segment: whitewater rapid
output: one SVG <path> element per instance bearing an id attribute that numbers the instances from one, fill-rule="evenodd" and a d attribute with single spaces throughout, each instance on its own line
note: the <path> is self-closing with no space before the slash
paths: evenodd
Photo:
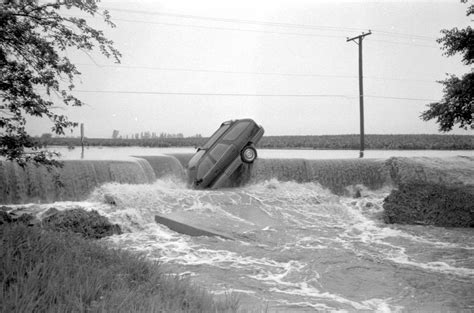
<path id="1" fill-rule="evenodd" d="M 108 183 L 95 189 L 86 201 L 58 202 L 50 204 L 28 204 L 29 209 L 40 214 L 49 208 L 68 209 L 80 207 L 89 210 L 95 209 L 115 223 L 120 224 L 125 233 L 102 240 L 107 245 L 141 253 L 161 263 L 164 269 L 189 278 L 219 296 L 232 292 L 239 295 L 242 303 L 273 312 L 356 311 L 380 312 L 423 311 L 474 311 L 474 246 L 472 229 L 453 229 L 425 226 L 397 226 L 384 224 L 381 218 L 383 200 L 391 191 L 386 187 L 373 191 L 357 185 L 362 197 L 339 196 L 315 182 L 300 183 L 279 181 L 272 179 L 233 189 L 196 191 L 188 189 L 181 180 L 173 178 L 161 178 L 150 184 L 128 184 Z M 234 239 L 228 240 L 217 237 L 192 237 L 177 233 L 153 221 L 157 213 L 197 227 L 201 226 Z"/>

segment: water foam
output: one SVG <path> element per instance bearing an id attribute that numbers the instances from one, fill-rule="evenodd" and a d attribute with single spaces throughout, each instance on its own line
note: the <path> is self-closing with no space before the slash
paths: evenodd
<path id="1" fill-rule="evenodd" d="M 117 185 L 113 184 L 101 186 L 90 199 L 99 200 L 106 194 L 116 198 L 120 206 L 103 212 L 115 222 L 128 224 L 128 229 L 140 230 L 138 226 L 147 223 L 153 224 L 153 214 L 158 213 L 167 214 L 178 211 L 186 212 L 197 217 L 202 214 L 230 224 L 239 224 L 242 229 L 242 235 L 252 230 L 257 230 L 279 232 L 278 225 L 290 225 L 310 229 L 324 221 L 325 226 L 343 230 L 335 239 L 311 236 L 299 238 L 282 246 L 281 251 L 297 248 L 310 250 L 325 249 L 336 243 L 359 254 L 368 254 L 400 264 L 415 266 L 425 269 L 465 276 L 473 275 L 473 269 L 459 267 L 440 261 L 426 262 L 416 261 L 408 255 L 403 244 L 391 242 L 392 238 L 403 239 L 416 244 L 430 245 L 437 248 L 473 249 L 472 247 L 435 240 L 430 240 L 420 235 L 414 235 L 386 225 L 373 217 L 382 211 L 382 200 L 387 191 L 372 192 L 364 189 L 364 197 L 357 200 L 337 197 L 326 189 L 315 183 L 280 182 L 274 179 L 246 187 L 223 191 L 197 191 L 185 189 L 183 183 L 170 180 L 159 180 L 151 185 Z M 217 264 L 226 262 L 247 264 L 248 262 L 234 254 L 221 251 L 213 252 L 197 249 L 194 255 L 181 264 L 209 264 L 213 262 Z M 232 208 L 246 205 L 265 214 L 278 221 L 271 225 L 263 225 L 259 228 L 247 228 L 241 225 L 254 226 L 260 222 L 247 219 L 232 211 Z M 366 246 L 365 250 L 360 250 L 360 244 Z M 244 236 L 243 244 L 248 244 L 245 239 L 250 237 Z"/>
<path id="2" fill-rule="evenodd" d="M 424 262 L 415 259 L 407 254 L 407 248 L 400 243 L 401 239 L 405 240 L 414 244 L 421 244 L 425 250 L 429 244 L 432 248 L 440 249 L 473 250 L 474 247 L 461 243 L 446 242 L 439 240 L 431 240 L 421 235 L 414 235 L 399 229 L 393 228 L 397 226 L 387 226 L 380 221 L 368 218 L 364 213 L 367 203 L 371 204 L 371 211 L 381 211 L 373 208 L 382 208 L 382 200 L 379 198 L 374 199 L 368 198 L 357 201 L 351 200 L 341 201 L 346 206 L 353 216 L 352 223 L 345 232 L 340 235 L 341 241 L 345 246 L 360 253 L 360 249 L 356 248 L 354 243 L 359 242 L 371 247 L 377 246 L 377 257 L 392 261 L 398 264 L 418 267 L 425 270 L 453 274 L 464 277 L 474 277 L 474 268 L 457 267 L 452 264 L 440 261 Z M 398 243 L 389 242 L 389 239 L 395 239 Z"/>
<path id="3" fill-rule="evenodd" d="M 282 290 L 277 288 L 271 288 L 270 291 L 292 295 L 307 297 L 324 300 L 328 300 L 334 302 L 338 304 L 343 304 L 351 306 L 354 310 L 373 310 L 377 312 L 390 312 L 397 311 L 402 308 L 398 306 L 394 306 L 393 310 L 387 301 L 390 300 L 376 299 L 371 299 L 360 302 L 352 301 L 338 295 L 327 292 L 321 292 L 316 288 L 310 286 L 305 282 L 296 285 L 299 288 Z M 315 304 L 311 303 L 306 303 L 307 306 L 311 306 L 317 309 L 322 309 L 322 304 L 318 303 Z M 334 309 L 324 304 L 323 306 L 325 310 L 329 310 Z"/>
<path id="4" fill-rule="evenodd" d="M 433 232 L 432 228 L 417 226 L 387 226 L 380 220 L 383 198 L 388 194 L 387 190 L 372 191 L 359 186 L 361 197 L 357 199 L 337 196 L 317 183 L 282 182 L 273 179 L 234 189 L 197 191 L 187 189 L 182 181 L 168 177 L 160 179 L 151 184 L 126 184 L 108 183 L 96 189 L 85 202 L 58 202 L 48 205 L 31 204 L 27 207 L 40 213 L 53 206 L 61 210 L 81 207 L 87 210 L 95 209 L 115 223 L 119 223 L 126 232 L 103 240 L 106 244 L 141 253 L 170 267 L 174 271 L 204 282 L 208 288 L 216 293 L 233 290 L 286 307 L 296 307 L 327 311 L 347 311 L 362 310 L 382 312 L 397 312 L 404 307 L 406 282 L 393 273 L 407 269 L 420 274 L 439 275 L 441 283 L 446 274 L 459 276 L 458 283 L 464 284 L 464 279 L 473 279 L 473 270 L 469 252 L 474 248 L 468 239 L 461 242 L 445 239 L 446 235 Z M 221 232 L 234 234 L 235 241 L 204 237 L 192 237 L 180 234 L 154 222 L 154 214 L 183 218 L 192 225 L 196 223 L 212 227 Z M 371 290 L 350 290 L 347 286 L 359 286 L 358 280 L 365 277 L 368 283 L 378 284 Z M 380 272 L 395 277 L 388 283 L 391 287 L 384 291 L 386 284 L 376 280 Z M 343 279 L 345 285 L 329 285 L 332 279 Z M 460 290 L 458 285 L 452 292 Z"/>

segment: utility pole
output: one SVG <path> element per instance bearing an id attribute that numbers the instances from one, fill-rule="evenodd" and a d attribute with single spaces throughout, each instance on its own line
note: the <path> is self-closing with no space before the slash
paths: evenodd
<path id="1" fill-rule="evenodd" d="M 80 126 L 81 138 L 80 136 L 81 146 L 81 159 L 85 158 L 84 157 L 84 123 L 81 123 Z"/>
<path id="2" fill-rule="evenodd" d="M 370 29 L 368 33 L 362 33 L 361 35 L 351 38 L 347 38 L 346 42 L 353 41 L 359 46 L 359 92 L 360 114 L 360 152 L 359 157 L 362 158 L 364 157 L 365 144 L 364 143 L 364 108 L 363 85 L 363 66 L 362 49 L 363 45 L 362 45 L 364 37 L 372 34 Z"/>

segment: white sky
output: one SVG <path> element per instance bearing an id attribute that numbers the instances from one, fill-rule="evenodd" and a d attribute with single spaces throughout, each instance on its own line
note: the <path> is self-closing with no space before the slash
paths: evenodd
<path id="1" fill-rule="evenodd" d="M 444 57 L 436 41 L 442 28 L 466 27 L 471 22 L 465 15 L 467 5 L 454 1 L 312 1 L 281 0 L 277 1 L 184 1 L 168 0 L 146 1 L 109 1 L 102 1 L 100 5 L 109 9 L 117 27 L 109 30 L 98 18 L 88 20 L 91 24 L 104 29 L 123 55 L 122 64 L 117 66 L 97 53 L 91 55 L 69 52 L 70 59 L 77 63 L 82 74 L 75 89 L 89 92 L 75 92 L 88 106 L 58 111 L 69 115 L 72 120 L 85 123 L 86 137 L 110 137 L 115 128 L 124 136 L 143 131 L 177 133 L 189 136 L 199 133 L 208 137 L 224 120 L 251 117 L 265 128 L 267 135 L 359 134 L 358 67 L 358 46 L 345 39 L 372 30 L 373 34 L 365 38 L 363 47 L 364 58 L 365 128 L 366 134 L 393 134 L 438 133 L 435 122 L 424 122 L 418 119 L 426 104 L 441 98 L 442 86 L 435 81 L 444 79 L 446 73 L 460 74 L 468 72 L 469 68 L 461 64 L 461 57 Z M 30 128 L 34 135 L 49 132 L 50 126 L 43 121 L 31 121 Z M 202 95 L 172 95 L 155 93 L 230 94 L 234 96 Z M 238 96 L 234 94 L 283 95 L 287 96 Z M 456 129 L 453 134 L 472 134 L 472 132 Z M 132 93 L 101 93 L 89 91 L 128 92 Z M 311 97 L 296 97 L 288 95 L 315 95 Z M 393 99 L 389 97 L 417 99 L 421 100 Z"/>

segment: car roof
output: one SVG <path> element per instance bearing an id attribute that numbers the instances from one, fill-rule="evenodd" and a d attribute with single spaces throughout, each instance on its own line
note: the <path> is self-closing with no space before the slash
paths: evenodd
<path id="1" fill-rule="evenodd" d="M 249 118 L 245 118 L 243 119 L 229 120 L 222 123 L 218 129 L 212 134 L 208 142 L 205 143 L 204 148 L 205 146 L 207 150 L 208 149 L 215 145 L 219 140 L 221 138 L 227 134 L 232 128 L 232 126 L 233 126 L 241 122 L 250 122 L 258 126 L 255 122 L 255 121 Z M 216 138 L 211 138 L 224 126 L 228 126 L 229 127 Z M 212 143 L 210 140 L 213 139 Z"/>

